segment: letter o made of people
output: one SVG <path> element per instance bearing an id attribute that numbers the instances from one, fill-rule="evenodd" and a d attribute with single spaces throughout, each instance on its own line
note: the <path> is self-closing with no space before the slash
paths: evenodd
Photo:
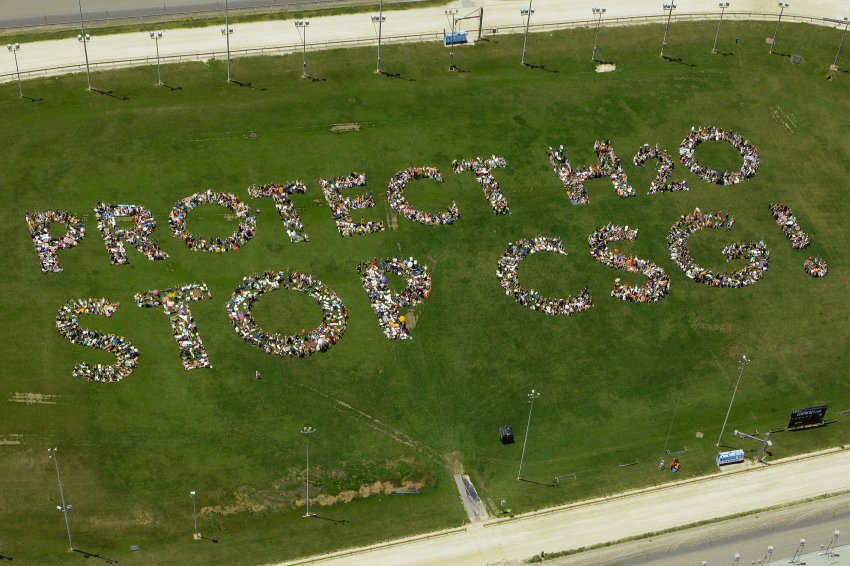
<path id="1" fill-rule="evenodd" d="M 244 278 L 233 294 L 227 306 L 228 315 L 236 333 L 245 341 L 252 344 L 267 353 L 281 356 L 306 357 L 318 351 L 326 351 L 336 343 L 345 332 L 348 316 L 348 310 L 336 293 L 314 277 L 297 272 L 284 272 L 270 271 L 260 275 L 252 275 Z M 253 303 L 263 294 L 278 289 L 288 289 L 306 293 L 316 301 L 322 311 L 322 322 L 315 328 L 307 332 L 285 336 L 275 333 L 268 333 L 257 325 L 252 314 Z"/>
<path id="2" fill-rule="evenodd" d="M 734 185 L 753 177 L 757 173 L 760 163 L 758 150 L 739 134 L 731 131 L 727 131 L 711 126 L 692 127 L 680 146 L 680 162 L 692 172 L 707 182 L 722 185 Z M 706 141 L 724 141 L 737 150 L 743 159 L 740 171 L 719 171 L 705 167 L 699 163 L 695 156 L 696 147 Z"/>
<path id="3" fill-rule="evenodd" d="M 241 201 L 237 196 L 230 193 L 222 193 L 209 191 L 191 195 L 174 204 L 169 217 L 169 224 L 174 235 L 185 243 L 187 248 L 215 253 L 221 253 L 237 250 L 248 240 L 253 237 L 256 226 L 256 217 L 250 215 L 250 207 Z M 191 234 L 187 227 L 187 218 L 190 211 L 204 204 L 215 204 L 230 209 L 239 221 L 238 225 L 234 233 L 226 238 L 212 237 L 207 239 Z"/>

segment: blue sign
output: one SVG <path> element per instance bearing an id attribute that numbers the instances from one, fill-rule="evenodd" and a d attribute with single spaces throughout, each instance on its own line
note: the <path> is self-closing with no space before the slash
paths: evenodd
<path id="1" fill-rule="evenodd" d="M 741 448 L 736 450 L 729 451 L 723 452 L 719 452 L 716 457 L 716 462 L 718 466 L 740 463 L 744 462 L 744 452 Z"/>

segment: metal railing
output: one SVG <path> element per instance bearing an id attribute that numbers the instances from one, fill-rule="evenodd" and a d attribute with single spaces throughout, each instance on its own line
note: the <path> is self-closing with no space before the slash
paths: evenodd
<path id="1" fill-rule="evenodd" d="M 231 49 L 231 57 L 287 54 L 302 50 L 302 43 L 292 43 L 240 49 Z M 308 43 L 305 47 L 312 51 L 377 45 L 377 37 L 356 38 Z M 150 65 L 156 64 L 156 56 L 145 56 L 132 58 L 90 62 L 90 67 L 94 70 L 99 70 Z M 20 70 L 21 79 L 68 74 L 85 70 L 85 63 Z M 221 58 L 227 54 L 224 50 L 212 50 L 160 56 L 160 62 L 167 63 L 193 62 Z M 620 26 L 659 23 L 667 16 L 661 14 L 608 18 L 604 21 L 606 26 Z M 596 25 L 593 19 L 576 20 L 533 24 L 529 27 L 536 32 L 587 27 Z M 442 41 L 443 36 L 442 32 L 422 32 L 424 33 L 384 36 L 383 41 L 387 43 L 402 43 L 436 41 Z M 771 13 L 745 12 L 727 12 L 725 18 L 730 19 L 748 21 L 774 20 L 777 14 Z M 839 25 L 835 20 L 812 16 L 790 15 L 783 17 L 786 21 L 828 26 L 835 26 Z M 717 13 L 690 13 L 673 15 L 675 21 L 702 21 L 716 19 Z M 496 28 L 498 33 L 518 33 L 524 29 L 523 23 L 495 28 L 484 27 L 485 31 Z M 16 80 L 16 72 L 0 73 L 0 83 Z"/>

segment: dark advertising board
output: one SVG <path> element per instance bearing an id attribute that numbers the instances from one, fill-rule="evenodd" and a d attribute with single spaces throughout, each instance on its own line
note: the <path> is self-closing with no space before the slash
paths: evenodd
<path id="1" fill-rule="evenodd" d="M 789 429 L 813 426 L 822 425 L 823 423 L 828 406 L 820 406 L 793 410 L 787 427 Z"/>

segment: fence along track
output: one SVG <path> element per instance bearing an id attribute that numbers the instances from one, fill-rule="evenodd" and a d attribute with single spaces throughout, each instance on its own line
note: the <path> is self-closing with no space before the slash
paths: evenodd
<path id="1" fill-rule="evenodd" d="M 302 43 L 292 43 L 240 49 L 230 49 L 231 58 L 250 56 L 278 55 L 301 52 Z M 307 43 L 306 50 L 313 51 L 377 45 L 377 37 L 363 37 L 341 40 Z M 77 64 L 22 70 L 19 75 L 23 79 L 70 74 L 85 71 L 85 62 Z M 90 62 L 89 66 L 94 71 L 157 64 L 155 55 L 135 58 Z M 160 57 L 161 64 L 204 61 L 226 57 L 226 49 L 210 51 L 192 52 L 175 55 L 165 55 Z M 663 23 L 667 16 L 662 14 L 604 19 L 606 27 Z M 530 30 L 536 32 L 581 28 L 595 25 L 595 21 L 590 19 L 530 24 Z M 383 36 L 383 44 L 437 41 L 442 41 L 442 32 L 422 32 L 424 33 Z M 742 21 L 770 21 L 776 19 L 777 14 L 754 12 L 727 12 L 723 19 Z M 784 15 L 783 21 L 825 26 L 839 26 L 838 21 L 829 18 L 794 15 Z M 717 19 L 717 14 L 704 12 L 673 15 L 672 19 L 678 22 L 701 21 Z M 498 27 L 499 34 L 519 33 L 526 28 L 523 24 Z M 0 83 L 18 80 L 15 72 L 0 74 Z M 485 30 L 491 29 L 484 25 Z"/>

